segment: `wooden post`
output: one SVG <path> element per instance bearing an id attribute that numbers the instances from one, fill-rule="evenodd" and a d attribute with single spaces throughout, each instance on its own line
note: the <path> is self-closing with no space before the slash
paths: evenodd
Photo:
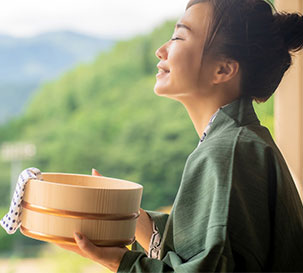
<path id="1" fill-rule="evenodd" d="M 302 52 L 294 54 L 292 67 L 287 71 L 280 85 L 275 93 L 274 113 L 275 117 L 275 140 L 281 151 L 286 161 L 294 179 L 302 201 L 303 199 L 303 56 Z M 303 13 L 303 0 L 275 0 L 275 6 L 277 11 L 296 12 Z"/>

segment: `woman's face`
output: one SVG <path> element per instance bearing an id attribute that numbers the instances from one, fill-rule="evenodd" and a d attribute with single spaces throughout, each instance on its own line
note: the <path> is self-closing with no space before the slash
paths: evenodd
<path id="1" fill-rule="evenodd" d="M 199 93 L 205 84 L 205 80 L 207 77 L 207 72 L 204 67 L 205 60 L 203 60 L 203 68 L 202 65 L 202 55 L 212 12 L 211 7 L 209 3 L 199 3 L 189 7 L 177 23 L 171 40 L 162 45 L 156 52 L 156 56 L 161 60 L 158 64 L 159 72 L 156 76 L 157 80 L 153 91 L 160 96 L 165 96 L 177 99 L 186 96 L 192 96 Z"/>

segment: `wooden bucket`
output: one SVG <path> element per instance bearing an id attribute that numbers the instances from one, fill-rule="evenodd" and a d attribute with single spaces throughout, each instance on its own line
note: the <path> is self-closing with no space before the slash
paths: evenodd
<path id="1" fill-rule="evenodd" d="M 22 203 L 21 225 L 20 229 L 23 234 L 34 239 L 63 244 L 75 244 L 73 237 L 73 232 L 78 231 L 87 236 L 95 245 L 102 246 L 125 246 L 133 243 L 135 239 L 135 230 L 141 202 L 143 187 L 140 185 L 129 181 L 101 176 L 94 176 L 73 174 L 53 173 L 42 173 L 43 180 L 30 180 L 26 185 Z"/>

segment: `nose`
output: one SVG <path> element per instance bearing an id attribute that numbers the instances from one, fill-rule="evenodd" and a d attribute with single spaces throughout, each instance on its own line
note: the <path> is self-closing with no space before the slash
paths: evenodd
<path id="1" fill-rule="evenodd" d="M 166 59 L 167 57 L 167 43 L 169 42 L 166 42 L 166 43 L 161 46 L 161 47 L 157 49 L 155 53 L 156 57 L 160 59 L 160 60 L 162 59 Z"/>

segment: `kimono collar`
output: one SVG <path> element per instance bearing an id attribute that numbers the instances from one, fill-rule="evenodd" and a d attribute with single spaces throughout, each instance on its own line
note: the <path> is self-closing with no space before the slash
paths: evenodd
<path id="1" fill-rule="evenodd" d="M 228 127 L 238 127 L 246 125 L 253 123 L 261 124 L 255 112 L 253 107 L 251 98 L 240 97 L 224 107 L 219 110 L 207 134 L 206 139 L 215 136 L 221 132 Z"/>

